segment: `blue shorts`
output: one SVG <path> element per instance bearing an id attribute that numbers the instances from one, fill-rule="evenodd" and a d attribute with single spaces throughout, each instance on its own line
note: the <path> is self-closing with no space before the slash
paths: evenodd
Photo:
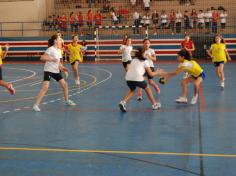
<path id="1" fill-rule="evenodd" d="M 224 64 L 224 61 L 219 61 L 221 62 L 213 62 L 215 67 L 218 67 L 222 64 Z"/>
<path id="2" fill-rule="evenodd" d="M 200 77 L 202 77 L 202 80 L 204 80 L 206 76 L 204 72 L 204 70 L 200 75 L 196 77 L 192 76 L 195 80 L 196 79 Z"/>

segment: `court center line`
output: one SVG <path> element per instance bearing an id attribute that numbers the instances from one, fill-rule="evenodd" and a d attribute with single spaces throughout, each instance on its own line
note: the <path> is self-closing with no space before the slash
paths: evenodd
<path id="1" fill-rule="evenodd" d="M 162 152 L 140 151 L 131 151 L 113 150 L 88 150 L 76 149 L 50 148 L 37 148 L 11 147 L 0 147 L 0 151 L 26 151 L 45 152 L 49 152 L 68 153 L 102 153 L 119 154 L 138 155 L 158 155 L 177 156 L 187 156 L 200 157 L 198 156 L 205 157 L 219 157 L 232 158 L 236 158 L 236 154 L 207 154 L 201 153 L 203 154 L 197 153 L 190 153 L 172 152 Z"/>

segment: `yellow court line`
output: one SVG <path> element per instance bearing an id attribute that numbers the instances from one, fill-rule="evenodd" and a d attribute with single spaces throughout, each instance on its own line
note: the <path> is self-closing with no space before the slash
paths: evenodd
<path id="1" fill-rule="evenodd" d="M 127 151 L 109 150 L 89 150 L 71 149 L 63 149 L 57 148 L 59 149 L 51 148 L 27 148 L 9 147 L 0 147 L 0 151 L 28 151 L 47 152 L 55 152 L 74 153 L 101 153 L 116 154 L 120 154 L 139 155 L 159 155 L 178 156 L 185 156 L 204 157 L 219 157 L 232 158 L 236 158 L 236 154 L 208 154 L 190 153 L 185 153 L 167 152 L 151 152 L 143 151 L 145 152 L 137 151 Z"/>

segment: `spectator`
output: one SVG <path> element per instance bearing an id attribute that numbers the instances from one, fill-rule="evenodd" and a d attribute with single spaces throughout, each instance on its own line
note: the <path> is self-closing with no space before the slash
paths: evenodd
<path id="1" fill-rule="evenodd" d="M 144 9 L 147 13 L 150 9 L 150 0 L 143 0 L 144 8 Z"/>
<path id="2" fill-rule="evenodd" d="M 159 15 L 155 9 L 154 12 L 152 14 L 152 18 L 154 33 L 154 35 L 157 35 L 157 31 L 159 19 Z"/>
<path id="3" fill-rule="evenodd" d="M 198 29 L 201 30 L 203 29 L 204 25 L 204 14 L 202 10 L 199 10 L 198 17 Z"/>
<path id="4" fill-rule="evenodd" d="M 184 13 L 184 25 L 185 33 L 187 33 L 189 28 L 190 28 L 190 19 L 187 9 Z"/>
<path id="5" fill-rule="evenodd" d="M 130 0 L 132 7 L 133 8 L 137 7 L 136 6 L 136 0 Z"/>
<path id="6" fill-rule="evenodd" d="M 112 10 L 111 15 L 112 21 L 114 24 L 118 24 L 118 22 L 119 22 L 117 17 L 114 10 L 113 12 Z"/>
<path id="7" fill-rule="evenodd" d="M 93 16 L 92 11 L 90 8 L 87 13 L 87 25 L 89 29 L 88 32 L 88 34 L 92 35 L 92 30 L 93 20 Z"/>
<path id="8" fill-rule="evenodd" d="M 169 26 L 172 34 L 174 34 L 175 28 L 176 15 L 173 9 L 172 9 L 169 16 Z"/>
<path id="9" fill-rule="evenodd" d="M 65 14 L 61 14 L 63 15 L 60 17 L 60 27 L 61 31 L 62 31 L 66 32 L 67 30 L 67 18 Z"/>
<path id="10" fill-rule="evenodd" d="M 211 12 L 210 8 L 207 8 L 207 10 L 204 15 L 205 27 L 208 33 L 210 33 L 210 29 L 212 16 L 212 12 Z"/>
<path id="11" fill-rule="evenodd" d="M 75 32 L 74 28 L 75 30 L 75 17 L 73 11 L 72 13 L 71 11 L 69 20 L 71 28 L 71 32 Z"/>
<path id="12" fill-rule="evenodd" d="M 212 31 L 213 33 L 217 33 L 217 27 L 220 15 L 219 14 L 217 10 L 215 8 L 212 13 Z"/>
<path id="13" fill-rule="evenodd" d="M 81 36 L 82 32 L 82 28 L 84 24 L 84 21 L 83 16 L 81 12 L 79 12 L 77 16 L 78 20 L 78 24 L 79 28 L 78 26 L 78 31 L 80 34 Z"/>
<path id="14" fill-rule="evenodd" d="M 220 18 L 221 28 L 222 33 L 223 32 L 226 26 L 226 19 L 228 15 L 226 10 L 223 9 L 220 14 Z"/>
<path id="15" fill-rule="evenodd" d="M 140 20 L 140 16 L 138 12 L 136 10 L 133 15 L 134 23 L 134 27 L 135 25 L 134 30 L 134 34 L 139 34 L 140 30 L 139 32 Z"/>
<path id="16" fill-rule="evenodd" d="M 110 11 L 111 5 L 110 7 L 110 2 L 106 1 L 103 5 L 103 7 L 102 12 L 105 13 L 109 13 Z"/>
<path id="17" fill-rule="evenodd" d="M 184 41 L 181 42 L 181 46 L 183 50 L 184 49 L 189 52 L 189 53 L 192 58 L 193 54 L 194 49 L 195 51 L 195 46 L 192 40 L 191 40 L 189 35 L 185 35 Z"/>
<path id="18" fill-rule="evenodd" d="M 179 9 L 176 14 L 176 33 L 181 33 L 181 31 L 182 25 L 181 27 L 183 17 L 181 12 L 180 11 Z"/>
<path id="19" fill-rule="evenodd" d="M 192 29 L 196 30 L 197 24 L 197 13 L 195 9 L 192 9 L 191 16 L 190 17 L 191 21 L 191 25 Z"/>
<path id="20" fill-rule="evenodd" d="M 95 26 L 97 27 L 102 25 L 102 16 L 99 10 L 98 10 L 94 17 L 95 21 Z"/>
<path id="21" fill-rule="evenodd" d="M 150 21 L 151 19 L 149 14 L 147 12 L 146 15 L 143 16 L 144 26 L 146 29 L 150 26 Z"/>
<path id="22" fill-rule="evenodd" d="M 162 10 L 160 18 L 161 22 L 161 28 L 160 26 L 161 31 L 165 32 L 164 31 L 165 27 L 166 29 L 168 19 L 168 15 L 166 14 L 165 10 Z"/>

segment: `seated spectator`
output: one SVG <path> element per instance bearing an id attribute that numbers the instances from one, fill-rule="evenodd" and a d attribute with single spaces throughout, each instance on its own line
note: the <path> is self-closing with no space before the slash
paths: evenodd
<path id="1" fill-rule="evenodd" d="M 146 12 L 150 10 L 150 0 L 143 0 L 144 8 L 144 9 Z"/>
<path id="2" fill-rule="evenodd" d="M 121 6 L 120 6 L 117 12 L 119 20 L 120 24 L 121 23 L 121 19 L 124 18 L 126 20 L 128 20 L 129 10 L 124 8 Z"/>
<path id="3" fill-rule="evenodd" d="M 109 13 L 111 8 L 110 4 L 111 3 L 106 1 L 103 5 L 103 7 L 102 12 L 105 13 Z"/>
<path id="4" fill-rule="evenodd" d="M 116 16 L 115 11 L 112 11 L 111 14 L 112 21 L 114 24 L 118 24 L 119 21 L 117 15 Z"/>
<path id="5" fill-rule="evenodd" d="M 136 0 L 130 0 L 132 7 L 135 8 L 136 6 Z"/>

